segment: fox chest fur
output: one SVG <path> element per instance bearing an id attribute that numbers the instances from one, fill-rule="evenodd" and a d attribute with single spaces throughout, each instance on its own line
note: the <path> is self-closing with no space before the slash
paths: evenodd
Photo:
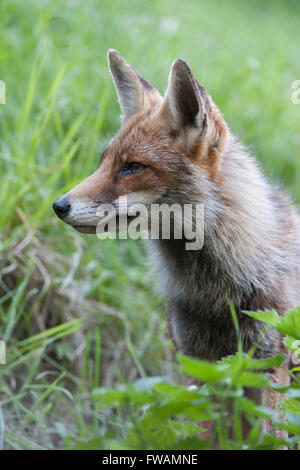
<path id="1" fill-rule="evenodd" d="M 258 340 L 263 328 L 261 323 L 243 314 L 243 310 L 252 311 L 276 308 L 284 311 L 288 309 L 289 299 L 285 303 L 281 292 L 270 292 L 268 296 L 260 289 L 250 284 L 244 288 L 234 282 L 222 265 L 218 266 L 212 255 L 203 247 L 200 256 L 191 252 L 187 255 L 181 241 L 174 240 L 165 242 L 157 241 L 150 241 L 148 248 L 152 261 L 154 255 L 159 261 L 153 265 L 157 270 L 158 284 L 165 301 L 165 305 L 168 317 L 169 331 L 177 349 L 185 354 L 209 360 L 218 360 L 230 354 L 234 354 L 237 349 L 237 335 L 234 329 L 230 307 L 231 302 L 238 317 L 239 327 L 243 340 L 245 352 Z M 263 334 L 263 340 L 258 342 L 255 357 L 266 357 L 271 356 L 276 352 L 282 351 L 279 335 L 272 329 Z"/>

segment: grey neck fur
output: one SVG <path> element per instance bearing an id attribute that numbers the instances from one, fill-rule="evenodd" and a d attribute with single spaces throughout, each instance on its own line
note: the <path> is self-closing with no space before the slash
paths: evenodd
<path id="1" fill-rule="evenodd" d="M 224 159 L 221 184 L 217 187 L 203 176 L 200 169 L 192 168 L 185 186 L 178 188 L 168 195 L 168 203 L 202 202 L 205 206 L 205 238 L 204 247 L 199 251 L 185 251 L 185 240 L 149 240 L 147 244 L 151 259 L 159 277 L 159 285 L 166 302 L 173 338 L 179 349 L 188 354 L 210 359 L 216 359 L 235 352 L 237 342 L 229 307 L 230 301 L 235 306 L 246 350 L 255 341 L 262 328 L 261 324 L 242 314 L 242 310 L 267 309 L 275 308 L 282 314 L 287 309 L 297 304 L 300 300 L 292 289 L 291 278 L 300 277 L 295 254 L 300 254 L 299 243 L 296 238 L 299 227 L 299 221 L 287 197 L 279 193 L 275 187 L 267 182 L 255 161 L 242 147 L 232 135 L 228 152 Z M 269 356 L 279 347 L 279 338 L 271 329 L 257 348 L 257 356 Z"/>

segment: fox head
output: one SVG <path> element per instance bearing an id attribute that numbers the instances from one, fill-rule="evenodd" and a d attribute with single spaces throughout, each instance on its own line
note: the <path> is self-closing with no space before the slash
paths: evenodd
<path id="1" fill-rule="evenodd" d="M 53 208 L 58 217 L 79 231 L 86 233 L 95 233 L 98 221 L 97 208 L 102 204 L 111 204 L 118 210 L 119 196 L 127 196 L 127 204 L 142 204 L 149 206 L 154 203 L 194 202 L 196 195 L 199 202 L 204 202 L 208 197 L 209 188 L 215 185 L 220 177 L 220 171 L 227 141 L 228 129 L 221 114 L 206 91 L 196 80 L 188 65 L 183 60 L 175 60 L 170 71 L 168 87 L 164 97 L 123 59 L 116 50 L 109 50 L 108 55 L 109 68 L 115 85 L 122 113 L 122 123 L 119 131 L 103 152 L 99 168 L 92 174 L 55 202 Z"/>

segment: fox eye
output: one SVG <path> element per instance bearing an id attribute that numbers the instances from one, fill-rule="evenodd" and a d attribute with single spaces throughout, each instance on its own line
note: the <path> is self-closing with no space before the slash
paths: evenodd
<path id="1" fill-rule="evenodd" d="M 120 175 L 122 176 L 134 174 L 139 173 L 144 170 L 146 169 L 146 165 L 136 162 L 132 162 L 127 165 L 127 166 L 120 169 Z"/>

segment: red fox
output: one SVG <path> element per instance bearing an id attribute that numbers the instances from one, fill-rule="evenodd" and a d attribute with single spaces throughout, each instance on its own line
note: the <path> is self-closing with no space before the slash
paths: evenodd
<path id="1" fill-rule="evenodd" d="M 53 204 L 54 212 L 64 221 L 83 233 L 95 233 L 99 219 L 96 214 L 98 205 L 109 203 L 118 208 L 118 197 L 127 196 L 131 201 L 149 206 L 154 203 L 179 204 L 204 203 L 204 244 L 201 250 L 186 251 L 184 239 L 148 239 L 146 243 L 150 258 L 157 272 L 168 315 L 171 334 L 176 347 L 185 354 L 213 361 L 237 351 L 237 341 L 229 306 L 231 301 L 236 311 L 245 352 L 257 341 L 255 357 L 268 357 L 278 352 L 285 352 L 280 335 L 271 329 L 259 340 L 263 324 L 245 315 L 241 311 L 275 309 L 280 315 L 300 304 L 300 220 L 291 201 L 272 184 L 268 182 L 255 160 L 231 132 L 222 115 L 210 96 L 196 80 L 188 65 L 183 60 L 175 60 L 170 71 L 168 87 L 164 97 L 125 61 L 116 50 L 108 50 L 108 61 L 122 112 L 122 127 L 103 152 L 100 168 Z M 270 371 L 273 381 L 280 382 L 283 377 L 282 369 Z M 275 393 L 270 392 L 266 403 L 274 407 Z"/>

